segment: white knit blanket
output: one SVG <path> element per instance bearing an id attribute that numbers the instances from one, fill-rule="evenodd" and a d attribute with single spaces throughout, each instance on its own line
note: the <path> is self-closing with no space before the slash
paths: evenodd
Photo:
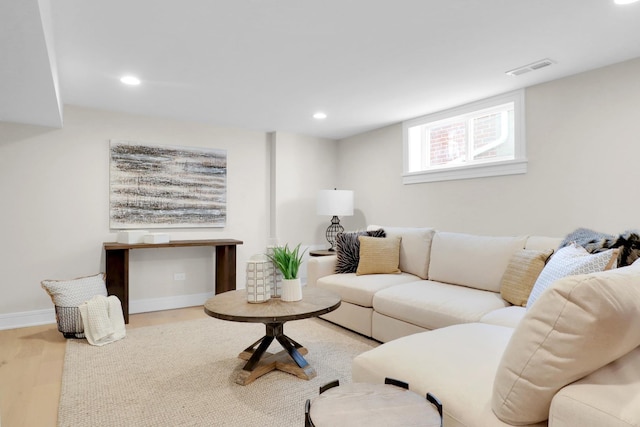
<path id="1" fill-rule="evenodd" d="M 126 332 L 123 313 L 120 301 L 116 296 L 111 296 L 107 297 L 100 295 L 96 295 L 78 307 L 80 311 L 84 327 L 84 331 L 86 338 L 91 345 L 101 346 L 121 339 L 126 336 Z"/>

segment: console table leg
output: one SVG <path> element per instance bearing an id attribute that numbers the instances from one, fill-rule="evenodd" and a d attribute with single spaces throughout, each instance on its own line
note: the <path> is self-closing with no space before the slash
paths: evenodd
<path id="1" fill-rule="evenodd" d="M 112 250 L 106 251 L 105 265 L 106 273 L 106 285 L 108 294 L 118 297 L 121 303 L 125 323 L 129 323 L 129 300 L 128 277 L 129 249 L 121 249 L 119 250 Z"/>
<path id="2" fill-rule="evenodd" d="M 236 245 L 222 245 L 220 246 L 216 246 L 216 274 L 215 293 L 217 294 L 236 289 Z"/>

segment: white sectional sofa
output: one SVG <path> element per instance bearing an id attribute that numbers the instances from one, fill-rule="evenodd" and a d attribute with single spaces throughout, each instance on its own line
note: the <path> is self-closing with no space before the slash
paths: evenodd
<path id="1" fill-rule="evenodd" d="M 308 285 L 322 287 L 340 294 L 343 302 L 337 310 L 324 316 L 328 320 L 367 336 L 383 342 L 414 333 L 456 324 L 481 321 L 485 315 L 488 322 L 515 326 L 525 312 L 522 308 L 509 309 L 510 304 L 500 297 L 501 278 L 513 254 L 520 249 L 555 249 L 563 239 L 537 236 L 501 237 L 481 236 L 437 231 L 431 228 L 415 228 L 370 226 L 369 229 L 384 228 L 387 237 L 400 237 L 399 274 L 356 275 L 355 273 L 335 274 L 336 256 L 310 258 L 308 265 Z"/>
<path id="2" fill-rule="evenodd" d="M 514 306 L 501 297 L 504 272 L 511 269 L 513 257 L 523 249 L 534 250 L 556 249 L 563 239 L 538 236 L 510 237 L 479 236 L 420 228 L 383 227 L 388 238 L 400 237 L 399 264 L 401 272 L 394 274 L 335 274 L 336 256 L 311 258 L 308 267 L 308 285 L 322 287 L 340 294 L 343 301 L 339 309 L 324 316 L 328 320 L 385 343 L 357 357 L 353 365 L 353 381 L 381 382 L 390 377 L 408 382 L 411 389 L 421 394 L 432 393 L 443 402 L 446 426 L 483 427 L 517 425 L 544 426 L 640 426 L 640 277 L 640 261 L 631 266 L 587 275 L 574 275 L 553 283 L 531 307 Z"/>

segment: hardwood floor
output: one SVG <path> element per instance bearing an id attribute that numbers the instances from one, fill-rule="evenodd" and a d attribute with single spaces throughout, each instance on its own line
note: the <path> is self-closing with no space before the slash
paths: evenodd
<path id="1" fill-rule="evenodd" d="M 66 340 L 58 330 L 55 324 L 0 331 L 0 418 L 2 427 L 55 427 L 57 423 L 57 414 L 66 344 Z M 127 329 L 194 319 L 205 316 L 202 306 L 188 308 L 131 315 Z"/>

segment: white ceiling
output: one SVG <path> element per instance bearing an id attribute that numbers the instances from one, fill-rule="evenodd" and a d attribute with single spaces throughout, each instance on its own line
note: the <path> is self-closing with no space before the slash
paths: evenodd
<path id="1" fill-rule="evenodd" d="M 312 2 L 307 0 L 109 0 L 8 0 L 0 2 L 0 51 L 2 55 L 0 74 L 0 120 L 52 126 L 61 126 L 61 103 L 102 109 L 189 120 L 262 131 L 285 131 L 337 139 L 500 93 L 634 58 L 640 57 L 640 3 L 617 7 L 612 0 L 328 0 Z M 558 64 L 514 78 L 504 72 L 548 57 Z M 140 76 L 142 85 L 127 88 L 117 80 L 126 72 Z M 322 109 L 329 117 L 321 122 L 312 118 L 312 114 Z"/>

